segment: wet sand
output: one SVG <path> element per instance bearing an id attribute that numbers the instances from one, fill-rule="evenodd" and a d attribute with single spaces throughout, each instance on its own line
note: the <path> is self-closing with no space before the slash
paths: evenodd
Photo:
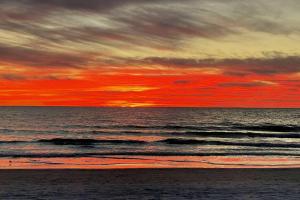
<path id="1" fill-rule="evenodd" d="M 0 158 L 0 169 L 32 169 L 30 170 L 39 169 L 89 169 L 97 170 L 108 169 L 150 169 L 157 168 L 161 169 L 164 168 L 168 169 L 173 168 L 192 168 L 196 169 L 213 168 L 267 168 L 300 168 L 300 161 L 298 157 L 271 157 L 255 156 L 243 157 L 245 156 L 238 157 L 216 156 L 211 157 L 199 156 L 101 156 L 97 157 L 86 157 L 68 158 L 64 157 L 48 158 Z"/>
<path id="2" fill-rule="evenodd" d="M 76 200 L 83 199 L 135 199 L 139 200 L 148 199 L 276 199 L 295 200 L 300 198 L 300 169 L 126 169 L 120 170 L 0 170 L 0 199 L 72 199 Z"/>

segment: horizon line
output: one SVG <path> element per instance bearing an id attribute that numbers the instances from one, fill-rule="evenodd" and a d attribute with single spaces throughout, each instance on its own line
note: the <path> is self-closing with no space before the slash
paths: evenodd
<path id="1" fill-rule="evenodd" d="M 35 108 L 41 107 L 48 108 L 46 107 L 52 108 L 50 107 L 56 108 L 54 107 L 61 108 L 59 107 L 74 108 L 124 108 L 128 109 L 143 108 L 151 109 L 152 108 L 188 108 L 207 109 L 300 109 L 300 107 L 231 107 L 213 106 L 209 107 L 201 106 L 142 106 L 138 107 L 122 106 L 75 106 L 55 105 L 48 105 L 50 106 L 44 105 L 0 105 L 0 108 L 11 107 L 34 107 L 32 108 L 37 107 Z"/>

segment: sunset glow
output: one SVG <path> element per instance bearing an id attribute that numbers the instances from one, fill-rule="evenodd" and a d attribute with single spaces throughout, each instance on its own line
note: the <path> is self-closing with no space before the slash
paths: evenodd
<path id="1" fill-rule="evenodd" d="M 156 1 L 114 0 L 110 3 L 99 1 L 88 1 L 84 3 L 77 1 L 41 1 L 29 0 L 23 1 L 5 0 L 0 2 L 0 105 L 5 106 L 102 106 L 125 107 L 300 107 L 300 58 L 299 35 L 300 25 L 299 3 L 293 0 L 281 1 L 266 1 L 260 0 L 250 1 L 189 0 L 185 1 L 171 0 Z"/>

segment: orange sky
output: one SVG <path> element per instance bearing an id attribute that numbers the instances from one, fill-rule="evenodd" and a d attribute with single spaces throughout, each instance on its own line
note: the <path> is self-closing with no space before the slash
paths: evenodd
<path id="1" fill-rule="evenodd" d="M 81 4 L 75 0 L 71 2 L 47 0 L 40 2 L 29 0 L 23 2 L 5 0 L 0 2 L 1 21 L 0 26 L 0 106 L 75 106 L 170 107 L 300 107 L 300 51 L 299 44 L 300 16 L 295 1 L 289 0 L 285 1 L 285 7 L 281 7 L 281 1 L 268 2 L 259 0 L 249 2 L 231 1 L 226 3 L 218 0 L 206 1 L 187 0 L 184 4 L 180 1 L 154 1 L 114 0 L 113 3 L 98 1 Z"/>
<path id="2" fill-rule="evenodd" d="M 286 81 L 286 76 L 275 76 L 271 79 L 268 77 L 253 75 L 244 77 L 238 77 L 219 74 L 212 74 L 192 73 L 186 74 L 184 69 L 181 74 L 173 75 L 169 75 L 165 72 L 155 71 L 156 75 L 150 75 L 144 74 L 140 75 L 132 74 L 132 72 L 118 71 L 109 75 L 101 71 L 83 72 L 79 79 L 61 80 L 4 80 L 0 81 L 0 105 L 18 105 L 58 106 L 122 106 L 129 107 L 152 106 L 161 106 L 216 107 L 300 107 L 299 103 L 298 86 L 292 81 Z M 140 71 L 134 70 L 135 73 Z M 166 73 L 166 75 L 160 75 Z"/>

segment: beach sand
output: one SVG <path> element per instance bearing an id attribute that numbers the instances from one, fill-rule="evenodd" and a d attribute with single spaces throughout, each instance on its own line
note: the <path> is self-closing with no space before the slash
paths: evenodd
<path id="1" fill-rule="evenodd" d="M 8 200 L 13 199 L 71 199 L 75 200 L 82 199 L 135 199 L 139 200 L 150 199 L 243 199 L 286 199 L 284 200 L 300 199 L 300 169 L 122 169 L 117 170 L 0 170 L 0 199 Z"/>

